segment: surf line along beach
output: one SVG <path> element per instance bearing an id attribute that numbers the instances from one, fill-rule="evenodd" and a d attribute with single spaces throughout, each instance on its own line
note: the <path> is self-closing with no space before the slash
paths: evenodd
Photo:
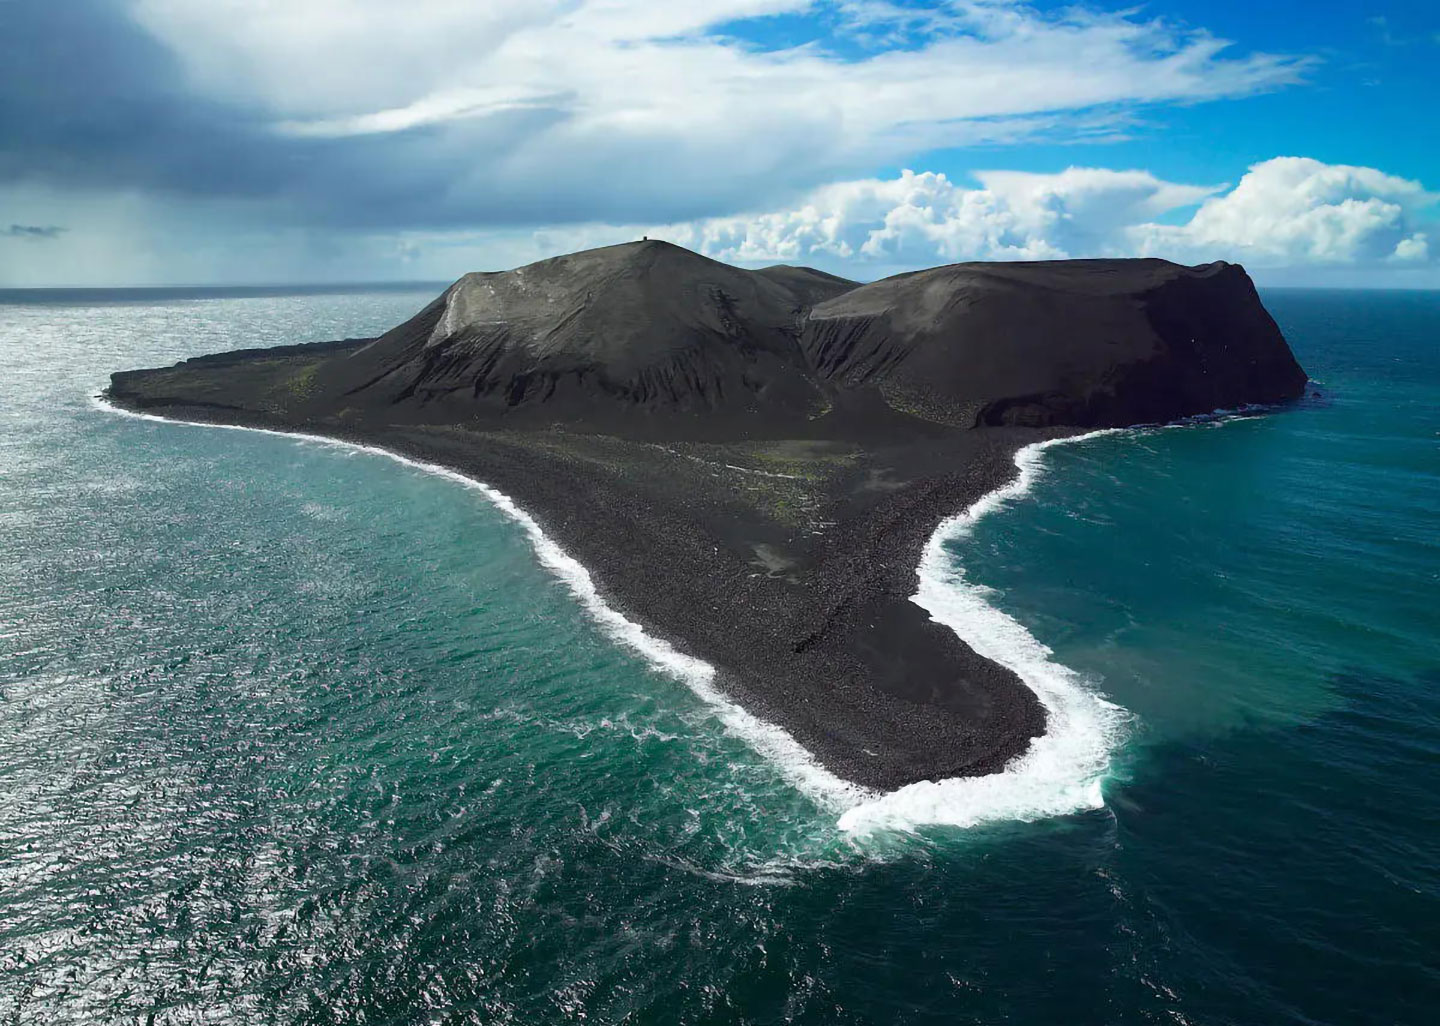
<path id="1" fill-rule="evenodd" d="M 536 520 L 502 492 L 444 466 L 414 460 L 382 448 L 324 436 L 212 422 L 182 420 L 129 411 L 97 396 L 96 407 L 107 412 L 154 423 L 252 432 L 382 457 L 475 490 L 523 528 L 542 565 L 556 575 L 609 635 L 691 689 L 725 727 L 778 767 L 790 783 L 839 815 L 839 828 L 862 833 L 878 829 L 907 829 L 938 824 L 965 827 L 998 819 L 1035 819 L 1100 806 L 1099 781 L 1123 722 L 1123 711 L 1086 689 L 1069 669 L 1050 660 L 1048 652 L 1017 622 L 990 605 L 983 594 L 945 564 L 943 542 L 968 533 L 978 519 L 1028 491 L 1037 471 L 1039 453 L 1046 448 L 1113 433 L 1108 429 L 1031 444 L 1015 454 L 1020 475 L 935 530 L 918 571 L 920 589 L 913 598 L 980 652 L 1015 671 L 1039 696 L 1047 711 L 1047 732 L 1000 774 L 918 782 L 885 794 L 842 780 L 819 763 L 782 728 L 753 716 L 715 687 L 715 667 L 678 651 L 605 603 L 587 570 L 546 535 Z"/>
<path id="2" fill-rule="evenodd" d="M 779 727 L 833 777 L 873 792 L 965 778 L 994 789 L 999 771 L 1065 764 L 1054 743 L 1078 711 L 1056 700 L 1070 693 L 1027 651 L 1020 673 L 996 659 L 1006 624 L 976 619 L 962 642 L 953 608 L 936 620 L 911 597 L 935 574 L 936 526 L 1010 483 L 1041 442 L 1300 395 L 1306 378 L 1242 269 L 1223 263 L 1189 269 L 1157 260 L 954 265 L 861 285 L 801 267 L 742 271 L 661 242 L 645 242 L 577 253 L 506 272 L 467 275 L 412 319 L 378 338 L 242 351 L 114 375 L 107 398 L 121 408 L 174 419 L 297 432 L 374 447 L 482 482 L 532 512 L 549 537 L 588 569 L 605 603 L 672 650 L 716 668 L 707 686 L 754 720 Z"/>

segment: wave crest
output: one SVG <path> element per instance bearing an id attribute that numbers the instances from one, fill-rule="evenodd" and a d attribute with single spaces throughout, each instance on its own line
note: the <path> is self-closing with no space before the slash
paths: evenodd
<path id="1" fill-rule="evenodd" d="M 928 825 L 967 827 L 998 820 L 1028 821 L 1103 807 L 1102 785 L 1113 752 L 1125 733 L 1129 714 L 1092 691 L 1077 672 L 1053 660 L 1053 652 L 1013 618 L 990 603 L 990 590 L 970 582 L 945 550 L 946 543 L 970 537 L 978 520 L 1028 492 L 1040 475 L 1046 448 L 1120 432 L 1116 428 L 1066 438 L 1047 440 L 1020 449 L 1014 457 L 1019 473 L 1010 483 L 983 496 L 963 512 L 941 523 L 928 542 L 919 567 L 919 587 L 912 599 L 984 657 L 1012 669 L 1039 698 L 1047 712 L 1047 730 L 998 774 L 919 782 L 851 807 L 839 819 L 841 829 L 862 833 L 880 829 L 911 830 Z"/>
<path id="2" fill-rule="evenodd" d="M 96 397 L 93 403 L 104 411 L 151 422 L 256 432 L 380 456 L 476 490 L 524 530 L 542 564 L 560 579 L 608 634 L 693 690 L 725 727 L 778 767 L 787 781 L 839 816 L 838 828 L 857 835 L 883 830 L 912 831 L 927 824 L 966 827 L 1001 820 L 1027 821 L 1102 807 L 1102 782 L 1113 750 L 1123 736 L 1128 714 L 1089 689 L 1078 673 L 1052 660 L 1052 653 L 1017 621 L 988 602 L 989 590 L 969 582 L 945 551 L 944 543 L 968 537 L 979 519 L 1027 492 L 1039 475 L 1044 449 L 1116 432 L 1110 430 L 1032 444 L 1015 453 L 1018 476 L 939 526 L 928 542 L 919 567 L 919 588 L 913 599 L 937 621 L 951 627 L 976 652 L 1013 670 L 1037 695 L 1047 711 L 1047 731 L 999 774 L 921 782 L 882 794 L 841 779 L 824 767 L 783 728 L 753 715 L 729 699 L 714 685 L 715 667 L 650 634 L 604 602 L 587 569 L 550 538 L 531 515 L 500 490 L 449 468 L 403 456 L 386 449 L 312 434 L 168 418 L 126 410 Z"/>

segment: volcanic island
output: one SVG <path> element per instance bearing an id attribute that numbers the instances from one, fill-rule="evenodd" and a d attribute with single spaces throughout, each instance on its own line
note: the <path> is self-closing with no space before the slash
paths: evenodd
<path id="1" fill-rule="evenodd" d="M 507 493 L 590 572 L 605 601 L 655 635 L 717 667 L 716 687 L 753 714 L 781 726 L 836 776 L 871 789 L 1000 771 L 1046 729 L 1046 709 L 1014 672 L 981 656 L 913 601 L 921 552 L 939 524 L 1015 477 L 1017 450 L 1038 441 L 1298 398 L 1307 378 L 1243 268 L 1223 261 L 1190 268 L 1154 258 L 954 264 L 861 284 L 805 267 L 736 268 L 662 241 L 641 241 L 557 257 L 509 271 L 467 274 L 411 319 L 378 337 L 243 350 L 113 375 L 106 399 L 122 408 L 170 418 L 329 436 L 445 466 Z"/>

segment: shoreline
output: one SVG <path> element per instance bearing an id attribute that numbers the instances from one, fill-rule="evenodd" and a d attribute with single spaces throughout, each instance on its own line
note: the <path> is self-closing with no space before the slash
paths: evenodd
<path id="1" fill-rule="evenodd" d="M 1042 452 L 1051 447 L 1123 432 L 1118 428 L 1041 439 L 1020 446 L 1011 454 L 1015 473 L 959 511 L 943 518 L 926 539 L 912 577 L 917 586 L 909 599 L 986 661 L 1013 672 L 1046 711 L 1045 729 L 994 772 L 913 782 L 885 791 L 843 779 L 783 726 L 745 708 L 716 684 L 716 666 L 685 652 L 606 602 L 588 569 L 555 540 L 525 508 L 496 486 L 444 464 L 415 458 L 379 445 L 301 431 L 172 417 L 126 408 L 104 394 L 92 396 L 92 405 L 101 411 L 144 421 L 255 432 L 375 455 L 476 490 L 524 531 L 542 566 L 562 582 L 610 638 L 640 654 L 652 667 L 687 686 L 726 728 L 778 769 L 784 779 L 838 817 L 839 830 L 862 834 L 878 829 L 910 830 L 929 825 L 971 826 L 1001 820 L 1031 820 L 1103 807 L 1100 784 L 1123 728 L 1124 711 L 1083 686 L 1074 672 L 1048 659 L 1050 651 L 1014 619 L 985 601 L 983 589 L 966 581 L 963 569 L 948 563 L 944 543 L 969 535 L 978 521 L 1027 493 L 1041 472 Z"/>
<path id="2" fill-rule="evenodd" d="M 511 271 L 465 276 L 411 318 L 376 337 L 217 352 L 165 367 L 114 372 L 106 397 L 150 415 L 323 436 L 447 468 L 517 500 L 589 576 L 608 607 L 709 667 L 716 689 L 755 718 L 778 725 L 834 777 L 885 794 L 919 783 L 995 776 L 1047 743 L 1052 715 L 1068 721 L 1070 689 L 1044 657 L 1018 657 L 1016 623 L 985 625 L 921 580 L 942 575 L 934 535 L 962 509 L 976 517 L 1026 485 L 1036 443 L 1299 394 L 1306 378 L 1242 268 L 1222 263 L 1190 268 L 1155 260 L 953 265 L 861 285 L 801 267 L 743 271 L 669 244 L 640 241 L 557 257 Z"/>
<path id="3" fill-rule="evenodd" d="M 1029 821 L 1103 808 L 1102 786 L 1113 753 L 1123 739 L 1128 713 L 1089 688 L 1076 671 L 1051 659 L 1053 652 L 1014 618 L 988 601 L 988 589 L 969 581 L 964 567 L 947 557 L 946 544 L 969 538 L 978 523 L 1027 495 L 1044 471 L 1043 453 L 1051 448 L 1144 429 L 1144 425 L 1133 428 L 1111 428 L 1030 443 L 1015 452 L 1016 476 L 939 524 L 927 543 L 916 573 L 919 584 L 912 600 L 982 656 L 1013 670 L 1046 708 L 1047 729 L 998 774 L 916 782 L 847 811 L 838 822 L 842 830 L 864 832 L 879 828 L 904 829 L 919 825 L 943 825 L 964 828 L 1001 820 Z"/>
<path id="4" fill-rule="evenodd" d="M 92 407 L 107 413 L 148 422 L 259 433 L 379 456 L 481 493 L 491 505 L 523 530 L 540 564 L 565 586 L 610 639 L 638 653 L 650 666 L 685 685 L 712 710 L 718 719 L 762 757 L 773 763 L 793 786 L 840 813 L 863 802 L 881 797 L 882 793 L 845 780 L 832 773 L 782 727 L 750 713 L 714 686 L 715 666 L 683 652 L 608 604 L 595 586 L 590 571 L 547 534 L 535 518 L 508 495 L 489 484 L 447 466 L 415 459 L 385 448 L 317 434 L 217 422 L 178 419 L 127 409 L 100 395 L 91 396 Z"/>
<path id="5" fill-rule="evenodd" d="M 1045 710 L 1036 695 L 1007 667 L 983 657 L 913 602 L 916 567 L 937 524 L 1015 478 L 1014 452 L 1031 441 L 1077 433 L 1074 429 L 991 428 L 934 434 L 920 447 L 909 434 L 865 442 L 823 429 L 798 439 L 672 440 L 481 419 L 462 425 L 363 415 L 313 418 L 264 398 L 314 366 L 310 350 L 292 346 L 275 358 L 268 349 L 201 357 L 173 368 L 116 373 L 105 397 L 113 404 L 165 419 L 311 435 L 379 449 L 453 470 L 505 493 L 542 518 L 546 533 L 589 570 L 611 606 L 679 649 L 716 667 L 717 689 L 750 714 L 781 727 L 835 777 L 879 794 L 919 781 L 998 773 L 1045 730 Z"/>

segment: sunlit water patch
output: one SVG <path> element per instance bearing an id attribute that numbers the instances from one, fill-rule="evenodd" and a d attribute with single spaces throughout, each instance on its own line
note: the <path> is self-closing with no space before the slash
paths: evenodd
<path id="1" fill-rule="evenodd" d="M 1050 753 L 991 783 L 858 804 L 790 769 L 696 684 L 591 604 L 580 579 L 495 498 L 395 461 L 269 435 L 149 423 L 98 412 L 89 401 L 111 372 L 228 348 L 360 335 L 396 323 L 430 298 L 425 292 L 0 303 L 0 751 L 0 1019 L 14 1023 L 704 1022 L 1419 1022 L 1440 998 L 1432 963 L 1437 905 L 1435 758 L 1440 757 L 1435 593 L 1440 306 L 1433 297 L 1285 294 L 1267 297 L 1326 396 L 1292 411 L 1221 427 L 1108 435 L 1034 454 L 1044 469 L 1000 511 L 951 525 L 928 551 L 919 597 L 930 610 L 1030 676 L 1060 716 Z"/>

